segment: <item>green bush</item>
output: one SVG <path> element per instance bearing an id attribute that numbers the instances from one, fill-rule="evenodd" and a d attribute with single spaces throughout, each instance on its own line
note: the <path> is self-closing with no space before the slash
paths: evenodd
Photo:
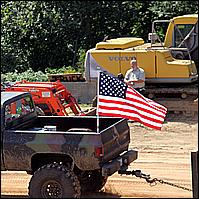
<path id="1" fill-rule="evenodd" d="M 40 71 L 36 72 L 34 72 L 31 68 L 26 71 L 21 73 L 18 73 L 18 72 L 16 69 L 15 72 L 11 72 L 3 74 L 1 74 L 1 82 L 14 82 L 23 80 L 32 81 L 39 81 L 41 82 L 48 81 L 48 75 L 43 73 L 43 72 Z"/>
<path id="2" fill-rule="evenodd" d="M 47 68 L 45 69 L 45 73 L 44 73 L 41 71 L 34 72 L 32 68 L 31 68 L 24 72 L 20 73 L 16 70 L 14 72 L 10 72 L 3 74 L 1 74 L 1 82 L 14 82 L 23 80 L 32 81 L 43 82 L 48 81 L 48 74 L 57 74 L 70 73 L 74 73 L 81 72 L 76 70 L 70 66 L 66 67 L 67 66 L 63 66 L 62 68 L 55 69 Z"/>
<path id="3" fill-rule="evenodd" d="M 69 67 L 64 66 L 60 68 L 51 68 L 49 67 L 45 69 L 45 73 L 48 74 L 56 74 L 71 73 L 75 73 L 79 71 L 77 71 L 73 68 L 71 67 L 73 66 L 67 66 Z"/>

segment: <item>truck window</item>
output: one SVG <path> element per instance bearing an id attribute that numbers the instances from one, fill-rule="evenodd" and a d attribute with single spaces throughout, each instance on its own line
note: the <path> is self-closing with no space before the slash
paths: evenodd
<path id="1" fill-rule="evenodd" d="M 22 117 L 34 111 L 34 106 L 32 101 L 30 97 L 26 97 L 24 98 L 23 98 L 6 105 L 5 110 L 5 119 L 6 125 L 11 125 L 17 123 L 17 118 L 18 118 Z"/>
<path id="2" fill-rule="evenodd" d="M 192 29 L 194 25 L 195 24 L 177 24 L 174 29 L 174 34 L 173 47 L 178 47 L 178 46 L 183 40 L 186 36 Z M 183 44 L 181 47 L 185 47 Z M 179 33 L 180 30 L 181 34 Z M 179 31 L 178 30 L 179 28 Z"/>

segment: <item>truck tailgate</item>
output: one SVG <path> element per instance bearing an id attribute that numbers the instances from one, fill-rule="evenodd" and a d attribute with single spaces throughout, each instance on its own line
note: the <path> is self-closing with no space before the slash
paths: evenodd
<path id="1" fill-rule="evenodd" d="M 121 119 L 116 123 L 105 129 L 100 132 L 101 134 L 101 139 L 103 146 L 104 151 L 104 155 L 102 159 L 102 163 L 105 162 L 106 162 L 116 157 L 121 153 L 128 149 L 128 146 L 130 142 L 130 130 L 127 121 L 127 119 Z"/>

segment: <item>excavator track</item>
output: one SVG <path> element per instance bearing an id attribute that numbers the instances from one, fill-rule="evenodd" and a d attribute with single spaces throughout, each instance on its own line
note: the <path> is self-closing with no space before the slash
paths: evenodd
<path id="1" fill-rule="evenodd" d="M 145 96 L 151 99 L 160 98 L 178 98 L 185 99 L 194 100 L 198 98 L 198 84 L 196 83 L 188 85 L 176 85 L 174 84 L 169 86 L 167 85 L 146 85 L 146 89 L 144 93 Z"/>
<path id="2" fill-rule="evenodd" d="M 181 114 L 193 117 L 198 115 L 198 85 L 199 84 L 196 83 L 189 85 L 180 85 L 182 86 L 176 85 L 172 85 L 168 87 L 168 85 L 162 85 L 156 86 L 152 85 L 146 86 L 146 90 L 145 91 L 144 96 L 154 100 L 155 101 L 163 105 L 168 108 L 168 113 Z"/>
<path id="3" fill-rule="evenodd" d="M 163 105 L 168 108 L 168 113 L 173 113 L 178 115 L 182 115 L 190 117 L 197 117 L 198 115 L 198 99 L 194 100 L 184 100 L 177 98 L 167 98 L 163 99 L 159 98 L 157 98 L 153 100 Z"/>

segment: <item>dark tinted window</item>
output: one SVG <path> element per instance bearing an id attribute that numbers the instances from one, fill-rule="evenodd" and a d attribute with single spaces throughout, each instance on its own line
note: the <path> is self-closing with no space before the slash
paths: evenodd
<path id="1" fill-rule="evenodd" d="M 16 101 L 9 103 L 11 104 L 6 105 L 5 110 L 5 119 L 6 125 L 12 126 L 14 124 L 18 123 L 18 121 L 17 119 L 24 116 L 30 114 L 28 113 L 34 112 L 34 107 L 32 99 L 28 96 L 23 98 L 22 98 Z"/>
<path id="2" fill-rule="evenodd" d="M 181 43 L 183 40 L 188 34 L 192 29 L 194 25 L 192 24 L 179 24 L 175 26 L 174 31 L 174 38 L 173 45 L 174 47 L 178 47 Z M 179 47 L 185 47 L 185 46 L 183 43 L 182 46 Z"/>

